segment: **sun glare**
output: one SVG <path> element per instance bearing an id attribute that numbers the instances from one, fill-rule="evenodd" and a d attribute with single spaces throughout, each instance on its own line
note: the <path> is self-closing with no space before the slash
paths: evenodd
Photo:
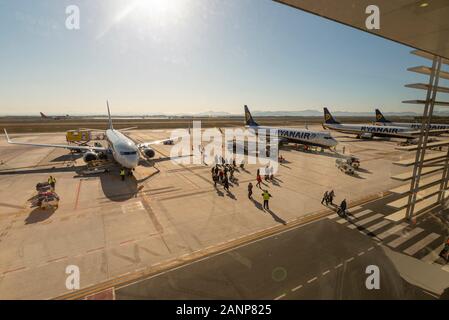
<path id="1" fill-rule="evenodd" d="M 169 23 L 174 21 L 178 19 L 183 14 L 186 9 L 187 0 L 140 0 L 136 6 L 135 11 L 140 11 L 140 13 L 161 23 Z"/>

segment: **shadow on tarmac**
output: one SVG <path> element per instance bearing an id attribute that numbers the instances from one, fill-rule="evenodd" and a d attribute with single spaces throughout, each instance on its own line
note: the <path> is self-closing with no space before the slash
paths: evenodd
<path id="1" fill-rule="evenodd" d="M 44 210 L 39 208 L 35 208 L 34 210 L 30 212 L 29 216 L 25 219 L 25 223 L 26 225 L 41 222 L 47 219 L 53 215 L 56 210 L 55 208 L 50 208 L 46 210 Z"/>
<path id="2" fill-rule="evenodd" d="M 285 220 L 284 220 L 278 216 L 270 209 L 266 209 L 267 212 L 272 216 L 275 221 L 281 224 L 285 225 L 287 224 Z"/>
<path id="3" fill-rule="evenodd" d="M 121 202 L 126 201 L 136 196 L 140 190 L 137 179 L 133 176 L 126 176 L 124 181 L 122 181 L 118 173 L 112 172 L 109 174 L 103 174 L 99 176 L 102 189 L 105 196 L 110 200 L 116 202 Z"/>

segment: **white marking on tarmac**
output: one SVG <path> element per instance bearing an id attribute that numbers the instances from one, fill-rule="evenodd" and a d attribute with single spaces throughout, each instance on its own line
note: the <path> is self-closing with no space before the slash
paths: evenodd
<path id="1" fill-rule="evenodd" d="M 323 275 L 323 276 L 331 272 L 329 271 L 331 270 L 327 270 L 321 274 Z"/>
<path id="2" fill-rule="evenodd" d="M 346 262 L 350 262 L 354 260 L 354 257 L 352 257 L 348 259 L 347 258 Z"/>
<path id="3" fill-rule="evenodd" d="M 286 295 L 287 294 L 283 294 L 279 296 L 274 299 L 275 300 L 279 300 L 285 297 Z"/>
<path id="4" fill-rule="evenodd" d="M 388 220 L 384 220 L 370 227 L 366 228 L 366 232 L 367 231 L 371 233 L 372 233 L 377 230 L 380 229 L 385 226 L 391 223 L 392 222 Z"/>
<path id="5" fill-rule="evenodd" d="M 366 250 L 369 251 L 370 251 L 374 249 L 374 247 L 371 247 Z"/>
<path id="6" fill-rule="evenodd" d="M 424 238 L 417 242 L 416 243 L 405 250 L 403 252 L 409 255 L 413 255 L 431 243 L 435 240 L 439 238 L 440 236 L 439 234 L 431 233 Z"/>
<path id="7" fill-rule="evenodd" d="M 372 213 L 372 211 L 371 210 L 367 210 L 351 215 L 356 218 L 360 218 L 370 213 Z"/>
<path id="8" fill-rule="evenodd" d="M 401 224 L 393 226 L 393 227 L 389 229 L 378 235 L 377 234 L 377 238 L 383 240 L 389 236 L 395 234 L 396 234 L 406 227 L 408 225 L 405 223 L 401 223 Z"/>
<path id="9" fill-rule="evenodd" d="M 334 267 L 336 269 L 342 267 L 343 265 L 341 262 L 340 264 Z"/>
<path id="10" fill-rule="evenodd" d="M 424 262 L 432 264 L 433 262 L 439 258 L 439 254 L 443 248 L 444 246 L 444 244 L 441 245 L 432 251 L 430 252 L 425 256 L 421 259 L 420 260 Z"/>
<path id="11" fill-rule="evenodd" d="M 410 231 L 405 233 L 405 234 L 398 238 L 388 243 L 388 246 L 395 248 L 399 246 L 415 236 L 424 231 L 424 230 L 418 227 L 418 228 L 413 229 Z"/>
<path id="12" fill-rule="evenodd" d="M 358 256 L 361 256 L 365 254 L 365 252 L 363 251 L 359 253 L 358 252 Z"/>
<path id="13" fill-rule="evenodd" d="M 296 287 L 291 290 L 293 292 L 297 291 L 298 290 L 304 286 L 302 285 L 300 285 Z"/>
<path id="14" fill-rule="evenodd" d="M 370 222 L 381 218 L 385 216 L 384 215 L 377 213 L 379 214 L 376 214 L 360 221 L 355 222 L 355 224 L 349 225 L 348 228 L 353 229 L 357 228 L 358 226 L 362 226 Z"/>
<path id="15" fill-rule="evenodd" d="M 319 278 L 315 277 L 307 281 L 307 283 L 310 283 L 318 279 Z"/>

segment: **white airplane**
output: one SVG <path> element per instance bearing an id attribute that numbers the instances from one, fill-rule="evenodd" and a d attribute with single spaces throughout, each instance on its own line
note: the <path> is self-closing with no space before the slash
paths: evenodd
<path id="1" fill-rule="evenodd" d="M 382 125 L 405 127 L 416 129 L 421 129 L 421 123 L 410 123 L 392 122 L 386 119 L 379 109 L 375 109 L 376 115 L 376 123 Z M 430 124 L 430 130 L 434 129 L 438 130 L 445 129 L 449 129 L 449 124 Z"/>
<path id="2" fill-rule="evenodd" d="M 359 138 L 370 139 L 376 136 L 381 137 L 390 137 L 403 138 L 411 140 L 420 135 L 420 131 L 410 127 L 405 127 L 385 125 L 385 126 L 358 124 L 342 124 L 334 119 L 327 108 L 324 108 L 324 120 L 323 127 L 332 130 L 343 133 L 350 134 L 355 134 Z M 437 129 L 435 130 L 429 130 L 429 134 L 430 133 L 434 135 L 445 133 L 449 131 L 446 129 L 441 130 Z"/>
<path id="3" fill-rule="evenodd" d="M 290 142 L 297 143 L 305 145 L 316 146 L 327 148 L 335 147 L 338 143 L 328 132 L 324 132 L 314 131 L 306 129 L 297 129 L 281 128 L 261 126 L 256 123 L 253 118 L 247 106 L 245 104 L 244 108 L 245 112 L 245 119 L 246 127 L 257 130 L 260 129 L 264 129 L 268 131 L 274 129 L 277 131 L 278 138 L 281 143 Z"/>
<path id="4" fill-rule="evenodd" d="M 153 141 L 145 143 L 136 143 L 118 130 L 114 130 L 108 103 L 107 101 L 108 116 L 109 120 L 109 126 L 106 132 L 106 139 L 108 143 L 108 147 L 84 146 L 76 146 L 60 144 L 41 144 L 21 142 L 15 142 L 10 139 L 6 130 L 4 128 L 5 135 L 8 143 L 12 144 L 42 147 L 63 148 L 71 150 L 79 150 L 84 151 L 83 160 L 87 162 L 95 160 L 99 158 L 99 153 L 112 154 L 114 160 L 123 167 L 129 169 L 133 169 L 138 166 L 140 157 L 139 150 L 148 158 L 154 157 L 155 151 L 150 146 L 155 144 L 159 144 L 173 139 L 168 139 Z"/>
<path id="5" fill-rule="evenodd" d="M 62 120 L 69 119 L 70 117 L 69 115 L 61 116 L 48 116 L 46 115 L 42 112 L 40 112 L 41 118 L 44 119 L 58 120 Z"/>

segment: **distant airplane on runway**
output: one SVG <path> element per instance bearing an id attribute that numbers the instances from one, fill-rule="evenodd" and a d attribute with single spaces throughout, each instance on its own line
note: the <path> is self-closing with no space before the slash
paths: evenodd
<path id="1" fill-rule="evenodd" d="M 342 124 L 335 120 L 327 108 L 324 108 L 324 120 L 323 127 L 332 130 L 343 133 L 350 134 L 355 134 L 357 138 L 361 138 L 370 139 L 376 136 L 381 137 L 389 137 L 404 138 L 410 140 L 415 138 L 420 135 L 420 131 L 410 127 L 391 126 L 389 125 L 380 126 L 378 125 Z M 441 130 L 437 129 L 435 130 L 431 130 L 428 132 L 434 135 L 445 133 L 449 131 L 448 129 Z"/>
<path id="2" fill-rule="evenodd" d="M 280 143 L 286 143 L 290 142 L 295 143 L 312 146 L 317 146 L 327 148 L 335 147 L 338 143 L 329 133 L 325 132 L 314 131 L 306 129 L 291 129 L 287 128 L 267 127 L 258 125 L 254 120 L 247 106 L 245 104 L 244 108 L 245 114 L 245 123 L 247 127 L 254 129 L 266 129 L 268 134 L 269 130 L 275 129 L 277 133 Z"/>
<path id="3" fill-rule="evenodd" d="M 410 123 L 392 122 L 386 119 L 379 109 L 375 109 L 376 115 L 376 123 L 382 125 L 394 126 L 401 127 L 406 127 L 414 129 L 421 129 L 421 123 Z M 449 124 L 430 124 L 430 129 L 433 130 L 449 129 Z"/>
<path id="4" fill-rule="evenodd" d="M 42 119 L 59 120 L 63 120 L 68 119 L 71 117 L 68 114 L 64 116 L 48 116 L 46 115 L 42 112 L 40 112 L 41 117 Z"/>
<path id="5" fill-rule="evenodd" d="M 90 162 L 99 158 L 100 153 L 112 154 L 115 161 L 123 167 L 129 169 L 133 169 L 138 166 L 140 157 L 139 152 L 140 150 L 146 157 L 151 158 L 155 156 L 155 151 L 150 146 L 155 144 L 159 144 L 173 139 L 168 139 L 153 141 L 145 143 L 136 143 L 118 130 L 114 130 L 108 103 L 107 103 L 109 125 L 105 135 L 108 143 L 108 147 L 87 146 L 51 144 L 44 144 L 20 142 L 15 142 L 10 139 L 6 130 L 4 130 L 8 143 L 12 144 L 33 146 L 40 147 L 44 147 L 63 148 L 71 150 L 80 150 L 85 152 L 83 158 L 85 162 Z M 121 131 L 124 131 L 131 128 L 121 129 Z"/>

